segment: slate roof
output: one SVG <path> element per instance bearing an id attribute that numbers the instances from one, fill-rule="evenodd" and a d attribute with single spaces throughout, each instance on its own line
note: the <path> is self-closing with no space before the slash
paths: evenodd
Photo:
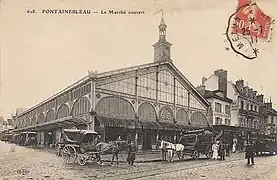
<path id="1" fill-rule="evenodd" d="M 222 97 L 216 94 L 216 93 L 223 92 L 219 90 L 212 91 L 206 90 L 205 91 L 204 96 L 206 99 L 211 98 L 213 98 L 221 100 L 227 102 L 232 103 L 232 100 L 226 97 L 227 96 Z"/>

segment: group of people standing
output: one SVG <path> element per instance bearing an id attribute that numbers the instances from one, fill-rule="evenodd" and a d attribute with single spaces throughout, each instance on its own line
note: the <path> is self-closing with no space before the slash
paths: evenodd
<path id="1" fill-rule="evenodd" d="M 212 159 L 217 160 L 225 160 L 225 156 L 229 156 L 229 148 L 227 143 L 225 143 L 221 140 L 219 141 L 215 141 L 213 145 L 212 144 L 212 148 L 213 154 Z M 246 144 L 245 149 L 245 159 L 247 159 L 247 165 L 250 165 L 250 161 L 252 165 L 254 165 L 255 149 L 254 145 L 250 142 Z M 235 152 L 235 148 L 233 146 L 233 152 Z"/>
<path id="2" fill-rule="evenodd" d="M 225 143 L 221 140 L 219 141 L 215 141 L 213 145 L 212 144 L 212 148 L 213 154 L 212 159 L 216 160 L 220 159 L 218 160 L 225 160 L 225 156 L 229 156 L 230 155 L 229 153 L 229 149 L 230 149 L 227 143 Z"/>
<path id="3" fill-rule="evenodd" d="M 129 165 L 133 166 L 134 165 L 135 157 L 137 149 L 136 144 L 134 139 L 129 136 L 127 139 L 127 157 L 126 159 Z M 118 141 L 122 141 L 121 136 L 117 136 L 119 137 L 115 140 Z"/>

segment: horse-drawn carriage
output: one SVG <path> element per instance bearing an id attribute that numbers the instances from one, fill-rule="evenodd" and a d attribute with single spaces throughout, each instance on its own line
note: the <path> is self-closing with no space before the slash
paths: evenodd
<path id="1" fill-rule="evenodd" d="M 111 142 L 105 143 L 107 142 L 102 142 L 98 137 L 97 139 L 98 134 L 97 132 L 90 130 L 67 129 L 64 129 L 61 135 L 60 142 L 57 143 L 57 149 L 58 155 L 61 155 L 63 159 L 66 163 L 71 164 L 77 161 L 79 165 L 84 165 L 90 160 L 94 162 L 98 162 L 102 163 L 101 158 L 101 154 L 107 154 L 112 153 L 112 158 L 111 163 L 113 164 L 114 157 L 115 159 L 116 157 L 118 165 L 118 154 L 122 151 L 126 150 L 128 146 L 127 145 L 127 141 L 122 141 L 124 140 Z"/>
<path id="2" fill-rule="evenodd" d="M 211 158 L 212 156 L 212 148 L 213 139 L 215 136 L 215 134 L 211 132 L 204 130 L 195 130 L 197 131 L 193 131 L 185 133 L 182 135 L 179 141 L 179 143 L 183 145 L 184 146 L 184 150 L 180 153 L 178 153 L 179 160 L 184 158 L 184 155 L 188 155 L 192 157 L 194 159 L 199 159 L 201 153 L 207 156 L 207 158 Z"/>
<path id="3" fill-rule="evenodd" d="M 268 154 L 273 155 L 277 153 L 277 148 L 276 144 L 277 145 L 275 140 L 273 139 L 266 138 L 266 139 L 261 140 L 257 140 L 254 144 L 255 149 L 256 151 L 256 155 L 261 156 L 259 155 Z"/>
<path id="4" fill-rule="evenodd" d="M 13 134 L 12 132 L 8 131 L 3 131 L 1 134 L 1 140 L 7 142 L 11 143 L 12 138 Z"/>
<path id="5" fill-rule="evenodd" d="M 35 147 L 37 144 L 37 132 L 22 132 L 18 134 L 16 134 L 14 135 L 13 140 L 17 145 L 26 146 L 31 146 Z"/>
<path id="6" fill-rule="evenodd" d="M 61 155 L 65 163 L 71 164 L 77 161 L 79 165 L 85 165 L 89 159 L 90 161 L 96 162 L 100 161 L 100 152 L 97 152 L 96 147 L 97 142 L 95 142 L 96 138 L 98 134 L 97 132 L 90 130 L 67 129 L 66 129 L 64 129 L 61 135 L 60 143 L 59 141 L 58 144 L 58 155 Z"/>

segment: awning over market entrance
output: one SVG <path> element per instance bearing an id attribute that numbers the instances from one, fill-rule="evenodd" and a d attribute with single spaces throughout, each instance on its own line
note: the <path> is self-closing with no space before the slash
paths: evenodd
<path id="1" fill-rule="evenodd" d="M 140 121 L 138 122 L 142 125 L 142 129 L 157 130 L 163 130 L 163 127 L 156 121 Z"/>
<path id="2" fill-rule="evenodd" d="M 158 123 L 161 124 L 163 128 L 163 130 L 174 131 L 179 131 L 179 129 L 175 124 L 175 123 L 160 122 Z"/>
<path id="3" fill-rule="evenodd" d="M 129 119 L 121 119 L 117 118 L 103 117 L 97 116 L 96 119 L 96 121 L 98 121 L 100 125 L 100 126 L 107 127 L 114 127 L 123 128 L 132 129 L 141 128 L 141 126 L 139 122 L 135 120 Z"/>
<path id="4" fill-rule="evenodd" d="M 16 132 L 31 131 L 37 131 L 53 129 L 61 127 L 65 127 L 74 126 L 87 123 L 89 122 L 89 120 L 79 117 L 72 116 L 68 116 L 63 118 L 57 119 L 42 123 L 43 124 L 38 124 L 31 126 L 26 127 L 13 130 L 12 132 Z"/>
<path id="5" fill-rule="evenodd" d="M 180 131 L 186 131 L 192 128 L 188 125 L 182 124 L 175 124 L 175 126 L 177 126 Z"/>
<path id="6" fill-rule="evenodd" d="M 239 127 L 227 125 L 212 125 L 212 128 L 216 131 L 221 131 L 222 130 L 226 132 L 238 132 L 239 131 Z"/>

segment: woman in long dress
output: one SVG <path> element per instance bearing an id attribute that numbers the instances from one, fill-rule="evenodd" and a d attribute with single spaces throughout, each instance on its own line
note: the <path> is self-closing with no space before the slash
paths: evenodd
<path id="1" fill-rule="evenodd" d="M 218 158 L 218 154 L 219 146 L 217 141 L 213 143 L 215 144 L 212 145 L 213 156 L 212 159 L 213 159 L 217 160 Z"/>

